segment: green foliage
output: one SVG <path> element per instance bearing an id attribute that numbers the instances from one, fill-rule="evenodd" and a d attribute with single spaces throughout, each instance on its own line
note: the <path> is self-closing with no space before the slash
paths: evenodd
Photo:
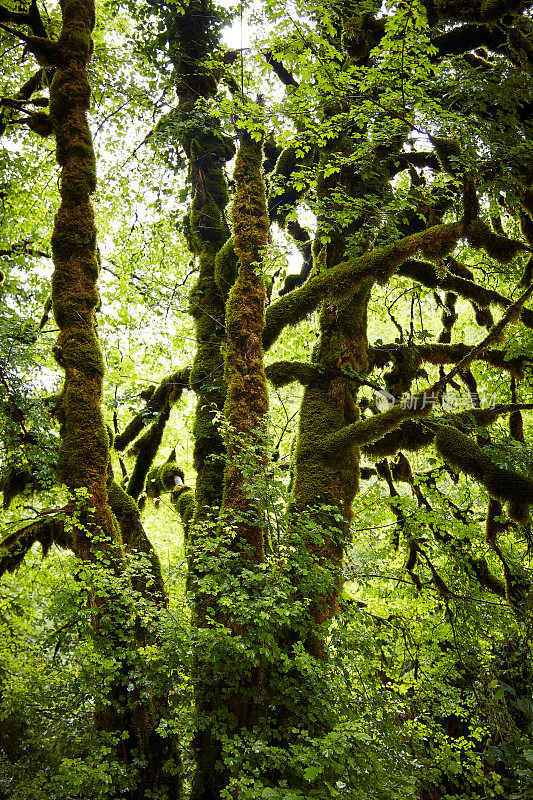
<path id="1" fill-rule="evenodd" d="M 531 620 L 531 355 L 531 299 L 496 343 L 478 344 L 530 275 L 533 155 L 531 136 L 533 24 L 527 3 L 433 1 L 264 4 L 233 12 L 207 1 L 135 3 L 111 0 L 100 5 L 90 74 L 97 171 L 96 217 L 71 210 L 96 179 L 86 129 L 61 127 L 73 96 L 83 108 L 89 101 L 86 83 L 40 69 L 6 29 L 0 30 L 0 132 L 5 149 L 0 150 L 0 470 L 4 507 L 1 556 L 19 571 L 2 576 L 0 596 L 0 798 L 94 798 L 288 800 L 422 800 L 532 797 Z M 123 537 L 112 544 L 91 523 L 90 489 L 85 478 L 73 497 L 57 484 L 58 449 L 67 411 L 86 423 L 78 402 L 59 393 L 59 365 L 104 380 L 102 411 L 115 436 L 99 435 L 80 464 L 61 458 L 62 476 L 74 483 L 82 471 L 99 475 Z M 260 348 L 252 352 L 249 333 L 261 328 L 263 287 L 268 287 L 264 345 L 269 351 L 271 419 L 249 439 L 242 430 L 254 427 L 245 380 L 263 372 Z M 51 249 L 57 261 L 81 265 L 100 291 L 71 282 L 68 271 L 54 281 L 55 318 L 60 327 L 97 314 L 101 358 L 92 338 L 67 332 L 54 362 L 55 323 L 49 316 Z M 226 400 L 224 359 L 230 345 L 240 370 L 236 388 L 241 429 L 220 417 Z M 228 178 L 238 135 L 255 170 L 252 190 L 241 190 L 229 220 L 236 187 Z M 58 197 L 51 133 L 56 133 L 58 161 L 70 169 L 61 187 L 66 203 L 50 243 Z M 8 1 L 0 11 L 6 26 L 36 34 L 19 16 L 38 6 Z M 259 289 L 226 310 L 241 262 Z M 265 131 L 269 221 L 265 218 L 259 147 Z M 62 28 L 58 4 L 41 17 L 52 41 Z M 414 394 L 432 407 L 426 425 L 410 419 Z M 375 399 L 384 391 L 406 406 L 385 417 Z M 232 484 L 219 518 L 224 472 L 242 478 L 238 498 Z M 70 47 L 87 56 L 88 39 L 71 33 Z M 237 40 L 227 47 L 225 25 L 237 19 Z M 71 556 L 73 537 L 83 544 L 83 560 Z M 250 234 L 252 217 L 261 229 L 261 247 Z M 247 21 L 253 26 L 253 44 L 245 42 Z M 253 558 L 250 530 L 261 544 Z"/>

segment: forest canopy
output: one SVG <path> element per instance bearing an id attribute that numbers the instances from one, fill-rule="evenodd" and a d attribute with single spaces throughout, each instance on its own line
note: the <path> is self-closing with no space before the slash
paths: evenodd
<path id="1" fill-rule="evenodd" d="M 0 494 L 0 800 L 313 800 L 464 800 L 533 797 L 533 573 L 531 568 L 533 487 L 533 3 L 526 0 L 425 0 L 216 4 L 211 0 L 6 0 L 0 3 Z"/>

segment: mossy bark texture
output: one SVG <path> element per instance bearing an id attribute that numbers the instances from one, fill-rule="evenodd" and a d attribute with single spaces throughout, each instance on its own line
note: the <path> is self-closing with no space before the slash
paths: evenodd
<path id="1" fill-rule="evenodd" d="M 169 779 L 157 763 L 172 756 L 166 744 L 156 733 L 151 704 L 127 692 L 126 686 L 132 680 L 130 652 L 140 636 L 130 625 L 131 611 L 129 604 L 114 588 L 113 576 L 121 574 L 123 567 L 120 534 L 108 500 L 109 437 L 104 422 L 101 407 L 104 366 L 96 329 L 95 312 L 99 302 L 97 286 L 98 268 L 94 214 L 90 198 L 96 183 L 95 159 L 87 117 L 90 101 L 87 67 L 93 48 L 91 33 L 95 22 L 93 0 L 67 0 L 62 4 L 63 24 L 58 41 L 47 45 L 43 51 L 57 68 L 50 89 L 50 126 L 56 136 L 56 156 L 60 169 L 60 207 L 56 215 L 51 243 L 54 266 L 52 281 L 52 306 L 59 333 L 54 349 L 56 360 L 64 371 L 64 382 L 58 407 L 61 430 L 61 441 L 57 467 L 58 479 L 73 493 L 86 492 L 77 524 L 73 526 L 72 547 L 77 556 L 96 567 L 105 565 L 111 585 L 102 591 L 96 587 L 91 592 L 95 613 L 95 635 L 104 630 L 103 646 L 119 661 L 118 674 L 111 687 L 108 702 L 96 711 L 96 725 L 107 731 L 123 731 L 126 737 L 119 749 L 120 757 L 130 762 L 138 754 L 145 756 L 146 766 L 139 769 L 139 779 L 135 797 L 141 798 L 158 788 L 163 788 L 169 798 L 180 798 L 182 793 L 181 776 Z M 120 517 L 121 529 L 142 550 L 141 532 L 135 529 L 138 516 L 122 503 Z M 155 592 L 163 593 L 162 580 Z M 117 495 L 111 486 L 111 501 Z"/>
<path id="2" fill-rule="evenodd" d="M 199 265 L 198 279 L 190 294 L 190 312 L 195 322 L 197 349 L 190 376 L 190 384 L 198 398 L 193 432 L 195 441 L 193 458 L 196 475 L 197 518 L 205 518 L 222 505 L 223 471 L 221 458 L 225 448 L 216 423 L 216 414 L 222 411 L 225 399 L 224 362 L 221 347 L 224 340 L 225 301 L 232 278 L 231 269 L 217 268 L 216 258 L 231 234 L 224 214 L 229 198 L 224 166 L 234 155 L 233 141 L 221 131 L 218 121 L 205 112 L 201 103 L 214 97 L 218 85 L 207 62 L 218 41 L 218 16 L 209 0 L 191 0 L 179 14 L 174 6 L 162 6 L 173 64 L 179 104 L 175 113 L 180 123 L 178 130 L 179 144 L 188 158 L 192 203 L 184 226 L 189 248 Z"/>
<path id="3" fill-rule="evenodd" d="M 262 260 L 266 249 L 269 225 L 263 176 L 261 172 L 262 156 L 262 143 L 252 141 L 248 134 L 241 134 L 241 143 L 237 156 L 234 176 L 236 189 L 232 212 L 234 232 L 234 250 L 239 261 L 238 276 L 229 296 L 226 311 L 226 379 L 228 386 L 224 415 L 227 426 L 227 460 L 224 479 L 223 514 L 231 521 L 231 512 L 238 512 L 240 517 L 249 520 L 238 524 L 238 538 L 250 548 L 249 555 L 254 562 L 262 561 L 264 554 L 262 529 L 257 516 L 261 513 L 253 497 L 253 487 L 247 485 L 241 468 L 247 457 L 257 459 L 259 469 L 266 461 L 264 427 L 268 410 L 268 393 L 263 362 L 262 333 L 264 324 L 265 288 L 262 272 Z"/>
<path id="4" fill-rule="evenodd" d="M 95 325 L 95 310 L 99 301 L 97 286 L 98 271 L 94 214 L 90 198 L 96 183 L 95 160 L 87 118 L 90 99 L 90 90 L 86 68 L 92 52 L 91 32 L 94 25 L 94 7 L 91 0 L 66 0 L 63 6 L 63 26 L 57 45 L 60 63 L 50 88 L 50 115 L 56 138 L 56 156 L 61 169 L 60 187 L 61 205 L 56 215 L 52 239 L 54 270 L 52 281 L 53 312 L 60 331 L 54 350 L 56 359 L 64 370 L 65 376 L 60 405 L 62 441 L 58 461 L 58 477 L 72 492 L 84 487 L 89 491 L 88 504 L 94 511 L 86 520 L 90 532 L 102 531 L 109 541 L 118 537 L 107 501 L 106 481 L 109 443 L 101 411 L 103 362 Z M 90 538 L 79 529 L 75 534 L 75 551 L 82 557 L 91 559 L 93 544 Z"/>

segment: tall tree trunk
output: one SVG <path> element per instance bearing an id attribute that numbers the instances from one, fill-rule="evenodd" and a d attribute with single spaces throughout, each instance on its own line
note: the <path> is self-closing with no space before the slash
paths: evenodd
<path id="1" fill-rule="evenodd" d="M 56 157 L 61 168 L 60 187 L 61 204 L 55 218 L 52 242 L 54 269 L 52 280 L 52 306 L 59 333 L 54 349 L 55 358 L 64 371 L 64 382 L 58 406 L 61 434 L 57 471 L 59 481 L 65 484 L 71 495 L 71 515 L 77 519 L 73 526 L 73 550 L 88 567 L 90 600 L 94 610 L 94 638 L 102 654 L 117 659 L 119 668 L 107 698 L 96 710 L 96 725 L 101 731 L 126 733 L 118 752 L 120 759 L 133 762 L 134 750 L 146 762 L 138 768 L 139 778 L 135 796 L 141 798 L 154 789 L 163 788 L 170 798 L 182 797 L 181 777 L 163 776 L 150 751 L 154 749 L 158 760 L 171 755 L 155 734 L 150 702 L 127 690 L 136 664 L 136 644 L 144 638 L 137 623 L 132 625 L 131 599 L 121 594 L 124 570 L 121 538 L 108 501 L 110 437 L 104 423 L 101 407 L 104 366 L 96 329 L 95 312 L 99 303 L 97 284 L 98 270 L 94 214 L 90 198 L 96 185 L 95 159 L 87 115 L 90 104 L 90 89 L 86 68 L 93 49 L 91 34 L 95 21 L 93 0 L 66 0 L 62 7 L 63 25 L 58 42 L 45 44 L 45 56 L 57 68 L 50 89 L 50 123 L 56 138 Z"/>

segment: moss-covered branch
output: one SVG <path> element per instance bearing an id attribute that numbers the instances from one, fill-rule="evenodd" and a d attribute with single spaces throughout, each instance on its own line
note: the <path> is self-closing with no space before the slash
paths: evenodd
<path id="1" fill-rule="evenodd" d="M 127 490 L 128 495 L 137 500 L 143 490 L 147 474 L 161 444 L 165 429 L 166 424 L 170 416 L 171 404 L 167 401 L 157 418 L 143 435 L 136 440 L 134 444 L 134 452 L 137 454 L 135 464 L 128 483 Z"/>
<path id="2" fill-rule="evenodd" d="M 71 535 L 66 532 L 63 520 L 51 515 L 39 519 L 7 536 L 0 543 L 0 577 L 6 572 L 13 572 L 18 568 L 33 545 L 38 542 L 42 548 L 44 558 L 47 554 L 54 543 L 64 549 L 74 549 Z"/>
<path id="3" fill-rule="evenodd" d="M 140 434 L 144 427 L 152 421 L 157 414 L 163 410 L 166 404 L 173 406 L 179 401 L 184 390 L 189 388 L 191 367 L 185 367 L 164 378 L 149 397 L 144 408 L 133 417 L 124 430 L 115 437 L 114 446 L 117 451 L 122 451 Z"/>
<path id="4" fill-rule="evenodd" d="M 512 503 L 518 503 L 528 507 L 533 504 L 533 479 L 512 469 L 504 468 L 495 463 L 486 450 L 482 448 L 465 434 L 453 427 L 436 423 L 426 423 L 436 431 L 435 440 L 435 445 L 438 452 L 450 465 L 471 476 L 481 483 L 494 498 Z M 523 518 L 516 521 L 522 522 Z"/>
<path id="5" fill-rule="evenodd" d="M 355 261 L 348 261 L 310 277 L 304 285 L 279 299 L 267 309 L 263 342 L 266 351 L 271 346 L 286 326 L 297 324 L 316 308 L 321 301 L 329 297 L 339 299 L 352 293 L 368 279 L 385 283 L 408 259 L 421 250 L 429 256 L 443 256 L 453 250 L 462 233 L 461 223 L 448 223 L 435 226 L 424 231 L 406 237 L 393 244 L 378 248 Z"/>
<path id="6" fill-rule="evenodd" d="M 426 392 L 414 395 L 412 404 L 404 406 L 396 405 L 389 410 L 366 419 L 355 422 L 324 438 L 322 446 L 325 452 L 332 453 L 342 451 L 351 445 L 361 447 L 382 438 L 391 431 L 399 427 L 402 422 L 408 419 L 427 417 L 431 413 L 432 404 L 426 401 Z"/>
<path id="7" fill-rule="evenodd" d="M 470 346 L 460 343 L 454 344 L 438 343 L 428 344 L 417 344 L 413 355 L 418 366 L 424 362 L 436 365 L 454 364 L 462 360 L 471 350 Z M 533 360 L 523 356 L 507 359 L 505 351 L 500 349 L 486 349 L 476 353 L 475 360 L 481 360 L 494 367 L 508 371 L 515 377 L 519 379 L 523 377 L 524 365 Z M 371 367 L 383 367 L 394 359 L 394 354 L 400 346 L 396 344 L 385 344 L 375 348 L 371 349 L 370 356 Z"/>
<path id="8" fill-rule="evenodd" d="M 133 587 L 139 591 L 144 598 L 149 599 L 163 606 L 167 606 L 168 600 L 163 579 L 159 558 L 145 532 L 140 519 L 139 509 L 134 498 L 113 480 L 108 489 L 108 502 L 117 520 L 122 541 L 125 546 L 126 551 L 133 551 L 146 559 L 146 563 L 141 563 L 132 576 Z"/>
<path id="9" fill-rule="evenodd" d="M 424 261 L 408 260 L 398 270 L 400 274 L 410 278 L 432 289 L 441 289 L 455 292 L 460 296 L 474 302 L 481 308 L 485 308 L 491 305 L 496 305 L 507 309 L 512 304 L 510 300 L 496 291 L 487 289 L 466 278 L 449 272 L 443 277 L 438 276 L 434 264 Z M 533 328 L 533 310 L 524 307 L 521 312 L 521 321 L 526 327 Z"/>
<path id="10" fill-rule="evenodd" d="M 280 388 L 294 381 L 298 382 L 302 385 L 308 385 L 319 376 L 320 372 L 316 366 L 310 363 L 294 361 L 280 361 L 268 365 L 265 370 L 266 376 L 275 388 Z"/>

